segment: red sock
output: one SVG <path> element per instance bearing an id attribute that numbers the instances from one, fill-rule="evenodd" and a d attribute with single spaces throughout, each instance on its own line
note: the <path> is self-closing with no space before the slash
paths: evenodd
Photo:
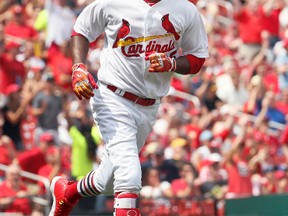
<path id="1" fill-rule="evenodd" d="M 74 204 L 82 197 L 78 192 L 77 188 L 77 184 L 78 182 L 76 181 L 70 184 L 68 184 L 68 185 L 65 192 L 65 196 L 68 201 L 72 204 Z"/>

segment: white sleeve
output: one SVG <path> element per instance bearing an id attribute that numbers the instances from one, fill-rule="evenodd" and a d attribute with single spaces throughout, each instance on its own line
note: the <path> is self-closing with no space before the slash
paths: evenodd
<path id="1" fill-rule="evenodd" d="M 191 54 L 197 57 L 202 58 L 206 58 L 209 56 L 208 47 L 208 43 L 207 34 L 204 25 L 203 21 L 200 14 L 196 8 L 194 8 L 194 13 L 189 12 L 188 16 L 187 14 L 187 19 L 188 27 L 185 31 L 183 35 L 183 38 L 181 42 L 181 46 L 184 55 Z"/>
<path id="2" fill-rule="evenodd" d="M 80 14 L 76 20 L 74 27 L 74 31 L 82 35 L 90 41 L 88 42 L 92 42 L 103 32 L 107 22 L 105 15 L 105 1 L 101 0 L 97 0 L 87 6 Z"/>

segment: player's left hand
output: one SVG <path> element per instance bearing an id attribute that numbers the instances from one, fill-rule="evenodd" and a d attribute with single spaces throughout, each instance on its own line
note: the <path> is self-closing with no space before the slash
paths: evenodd
<path id="1" fill-rule="evenodd" d="M 78 98 L 79 99 L 81 100 L 82 98 L 83 97 L 87 99 L 89 99 L 94 96 L 93 89 L 98 88 L 98 87 L 93 77 L 87 70 L 86 66 L 82 63 L 76 63 L 78 64 L 74 64 L 72 68 L 72 85 L 73 91 Z"/>
<path id="2" fill-rule="evenodd" d="M 151 53 L 146 53 L 145 60 L 149 60 L 150 62 L 150 66 L 148 70 L 150 72 L 171 72 L 176 70 L 176 62 L 175 58 L 171 58 L 166 55 L 165 53 L 160 53 L 155 52 Z"/>

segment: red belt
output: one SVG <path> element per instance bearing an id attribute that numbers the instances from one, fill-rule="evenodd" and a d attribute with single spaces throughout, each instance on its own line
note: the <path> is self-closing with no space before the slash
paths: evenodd
<path id="1" fill-rule="evenodd" d="M 123 90 L 121 90 L 116 87 L 112 85 L 107 85 L 107 88 L 119 95 L 129 100 L 134 102 L 135 103 L 144 106 L 150 106 L 156 103 L 156 99 L 144 98 L 142 98 L 130 92 L 125 91 L 124 94 L 122 94 Z"/>

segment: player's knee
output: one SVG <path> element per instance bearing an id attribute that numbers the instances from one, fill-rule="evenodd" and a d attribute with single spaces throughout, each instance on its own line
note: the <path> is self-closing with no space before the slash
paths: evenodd
<path id="1" fill-rule="evenodd" d="M 127 191 L 125 192 L 130 191 L 130 192 L 132 191 L 135 193 L 139 193 L 142 187 L 141 186 L 141 176 L 139 175 L 131 175 L 131 173 L 129 173 L 129 177 L 122 178 L 116 179 L 115 177 L 114 186 L 114 191 L 116 192 Z"/>

